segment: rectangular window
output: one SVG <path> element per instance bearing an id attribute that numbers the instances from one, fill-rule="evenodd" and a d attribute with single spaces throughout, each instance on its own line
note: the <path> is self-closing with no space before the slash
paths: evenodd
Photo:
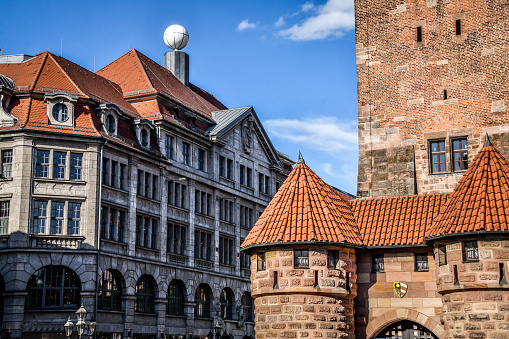
<path id="1" fill-rule="evenodd" d="M 119 242 L 124 242 L 124 231 L 126 227 L 126 211 L 104 206 L 101 209 L 101 236 L 103 239 L 107 239 Z"/>
<path id="2" fill-rule="evenodd" d="M 221 199 L 220 202 L 220 220 L 232 223 L 233 221 L 234 204 L 232 201 L 225 199 Z"/>
<path id="3" fill-rule="evenodd" d="M 416 26 L 416 41 L 418 42 L 422 42 L 422 26 L 418 26 L 417 28 Z"/>
<path id="4" fill-rule="evenodd" d="M 233 180 L 233 160 L 229 159 L 227 159 L 227 178 L 231 180 Z"/>
<path id="5" fill-rule="evenodd" d="M 174 137 L 170 136 L 166 136 L 166 157 L 170 159 L 174 159 L 174 153 L 173 149 L 174 145 Z"/>
<path id="6" fill-rule="evenodd" d="M 183 163 L 187 165 L 190 165 L 190 144 L 185 142 L 183 142 L 182 145 L 182 155 Z"/>
<path id="7" fill-rule="evenodd" d="M 468 155 L 467 138 L 456 139 L 452 140 L 452 150 L 454 171 L 462 171 L 468 169 Z"/>
<path id="8" fill-rule="evenodd" d="M 270 176 L 265 175 L 261 173 L 259 173 L 259 192 L 262 193 L 266 194 L 270 194 Z"/>
<path id="9" fill-rule="evenodd" d="M 145 173 L 145 179 L 144 184 L 145 186 L 144 191 L 145 195 L 143 195 L 147 198 L 152 198 L 151 184 L 152 184 L 151 180 L 152 176 L 150 173 Z"/>
<path id="10" fill-rule="evenodd" d="M 143 190 L 144 186 L 143 186 L 144 172 L 140 170 L 138 170 L 137 188 L 137 195 L 143 196 Z"/>
<path id="11" fill-rule="evenodd" d="M 70 158 L 70 180 L 82 180 L 82 166 L 83 154 L 77 153 L 71 153 Z"/>
<path id="12" fill-rule="evenodd" d="M 446 171 L 446 161 L 445 142 L 443 139 L 438 141 L 434 141 L 430 142 L 431 155 L 431 173 L 440 173 Z"/>
<path id="13" fill-rule="evenodd" d="M 111 164 L 110 183 L 111 186 L 114 187 L 118 187 L 117 181 L 118 173 L 118 162 L 114 161 L 112 161 Z"/>
<path id="14" fill-rule="evenodd" d="M 246 186 L 253 188 L 251 187 L 253 187 L 252 182 L 252 169 L 248 167 L 246 170 Z"/>
<path id="15" fill-rule="evenodd" d="M 246 206 L 240 206 L 240 211 L 239 215 L 240 219 L 240 226 L 246 228 L 250 228 L 253 226 L 252 223 L 253 209 Z"/>
<path id="16" fill-rule="evenodd" d="M 426 253 L 415 253 L 415 271 L 420 272 L 427 272 L 429 271 L 428 258 L 428 254 Z"/>
<path id="17" fill-rule="evenodd" d="M 205 151 L 202 149 L 198 149 L 198 170 L 203 171 L 205 171 Z"/>
<path id="18" fill-rule="evenodd" d="M 187 186 L 175 181 L 168 181 L 168 204 L 174 206 L 182 208 L 187 208 Z"/>
<path id="19" fill-rule="evenodd" d="M 211 233 L 199 230 L 195 230 L 195 258 L 205 260 L 211 260 L 212 246 L 212 235 Z"/>
<path id="20" fill-rule="evenodd" d="M 185 255 L 186 245 L 187 240 L 186 236 L 187 232 L 187 227 L 185 226 L 172 223 L 167 223 L 167 252 L 181 255 Z"/>
<path id="21" fill-rule="evenodd" d="M 62 234 L 63 223 L 64 217 L 64 207 L 65 203 L 63 202 L 52 202 L 51 205 L 51 228 L 50 230 L 51 234 Z"/>
<path id="22" fill-rule="evenodd" d="M 234 265 L 234 240 L 230 238 L 220 236 L 219 239 L 219 260 L 220 264 L 229 265 Z"/>
<path id="23" fill-rule="evenodd" d="M 34 221 L 33 232 L 35 233 L 44 234 L 46 230 L 47 206 L 48 201 L 34 201 Z"/>
<path id="24" fill-rule="evenodd" d="M 264 193 L 266 194 L 270 194 L 270 178 L 269 176 L 265 176 L 265 178 L 264 185 L 265 185 L 264 189 Z"/>
<path id="25" fill-rule="evenodd" d="M 69 203 L 68 206 L 68 219 L 67 234 L 70 235 L 79 235 L 80 231 L 81 209 L 81 203 Z"/>
<path id="26" fill-rule="evenodd" d="M 257 271 L 261 271 L 266 269 L 266 266 L 265 253 L 259 253 L 257 256 Z"/>
<path id="27" fill-rule="evenodd" d="M 126 182 L 127 166 L 124 164 L 120 164 L 119 181 L 120 183 L 119 188 L 123 190 L 126 190 Z"/>
<path id="28" fill-rule="evenodd" d="M 2 159 L 2 177 L 5 178 L 11 178 L 12 176 L 12 165 L 13 151 L 11 150 L 2 150 L 2 155 L 1 153 Z"/>
<path id="29" fill-rule="evenodd" d="M 53 179 L 65 179 L 66 159 L 67 152 L 55 152 L 57 151 L 53 152 Z"/>
<path id="30" fill-rule="evenodd" d="M 259 173 L 259 192 L 262 193 L 264 189 L 265 185 L 264 187 L 264 175 L 261 173 Z"/>
<path id="31" fill-rule="evenodd" d="M 306 248 L 306 250 L 294 250 L 294 268 L 308 268 L 309 266 L 309 252 Z"/>
<path id="32" fill-rule="evenodd" d="M 152 177 L 152 199 L 157 200 L 158 200 L 158 187 L 159 181 L 158 176 L 154 175 Z"/>
<path id="33" fill-rule="evenodd" d="M 384 272 L 384 255 L 382 254 L 375 254 L 377 255 L 372 255 L 372 272 L 376 273 L 380 273 Z"/>
<path id="34" fill-rule="evenodd" d="M 328 250 L 327 253 L 327 265 L 329 269 L 334 269 L 338 268 L 337 265 L 339 261 L 339 250 Z"/>
<path id="35" fill-rule="evenodd" d="M 222 177 L 226 177 L 226 158 L 222 156 L 220 156 L 219 159 L 219 176 Z"/>
<path id="36" fill-rule="evenodd" d="M 158 219 L 148 218 L 150 217 L 137 216 L 136 233 L 136 245 L 142 247 L 154 249 L 157 249 L 157 247 Z"/>
<path id="37" fill-rule="evenodd" d="M 36 163 L 36 177 L 44 178 L 48 178 L 49 166 L 50 151 L 42 150 L 37 150 Z"/>
<path id="38" fill-rule="evenodd" d="M 463 260 L 467 262 L 475 262 L 479 261 L 478 245 L 477 241 L 467 241 L 462 243 L 463 245 Z"/>
<path id="39" fill-rule="evenodd" d="M 245 254 L 244 252 L 240 252 L 240 267 L 245 269 L 249 269 L 251 264 L 250 255 Z M 240 239 L 240 240 L 241 245 L 244 241 L 244 239 Z"/>
<path id="40" fill-rule="evenodd" d="M 246 171 L 246 167 L 244 165 L 240 165 L 239 167 L 240 183 L 242 185 L 246 185 L 245 179 Z"/>
<path id="41" fill-rule="evenodd" d="M 0 234 L 7 234 L 8 232 L 9 219 L 10 211 L 10 201 L 0 201 Z"/>
<path id="42" fill-rule="evenodd" d="M 102 165 L 102 184 L 105 185 L 109 185 L 109 181 L 110 177 L 109 172 L 110 174 L 110 160 L 105 158 L 103 158 Z"/>
<path id="43" fill-rule="evenodd" d="M 457 19 L 455 22 L 455 27 L 456 35 L 460 35 L 462 34 L 461 31 L 462 33 L 461 24 L 461 19 Z"/>
<path id="44" fill-rule="evenodd" d="M 439 245 L 437 249 L 438 261 L 438 265 L 441 266 L 447 264 L 446 250 L 446 246 L 444 245 Z"/>

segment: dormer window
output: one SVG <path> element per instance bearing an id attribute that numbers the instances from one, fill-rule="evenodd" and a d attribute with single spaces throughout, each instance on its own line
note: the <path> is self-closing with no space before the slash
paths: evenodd
<path id="1" fill-rule="evenodd" d="M 140 136 L 141 144 L 142 146 L 147 147 L 149 143 L 149 138 L 148 133 L 146 129 L 142 129 L 140 132 Z"/>
<path id="2" fill-rule="evenodd" d="M 44 99 L 47 104 L 47 111 L 48 121 L 50 125 L 63 126 L 70 127 L 74 127 L 74 107 L 76 103 L 78 98 L 63 92 L 57 92 L 53 93 L 47 93 Z"/>
<path id="3" fill-rule="evenodd" d="M 99 106 L 99 110 L 98 114 L 102 122 L 104 128 L 110 136 L 118 137 L 118 124 L 119 118 L 124 114 L 116 105 L 112 104 L 102 104 Z"/>
<path id="4" fill-rule="evenodd" d="M 116 125 L 117 125 L 115 117 L 111 114 L 108 114 L 106 118 L 106 127 L 108 132 L 113 135 L 116 133 Z"/>
<path id="5" fill-rule="evenodd" d="M 62 104 L 57 104 L 53 106 L 53 115 L 54 119 L 60 122 L 65 122 L 69 118 L 68 114 L 68 110 L 66 105 Z"/>
<path id="6" fill-rule="evenodd" d="M 153 124 L 148 120 L 144 119 L 138 119 L 133 121 L 136 129 L 136 135 L 140 146 L 148 150 L 150 150 L 150 131 L 155 128 Z"/>

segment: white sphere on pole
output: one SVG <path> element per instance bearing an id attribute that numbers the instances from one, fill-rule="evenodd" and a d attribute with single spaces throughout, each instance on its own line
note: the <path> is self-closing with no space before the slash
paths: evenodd
<path id="1" fill-rule="evenodd" d="M 167 46 L 172 49 L 176 51 L 183 49 L 187 44 L 189 40 L 189 35 L 187 31 L 183 26 L 174 24 L 170 26 L 165 30 L 164 35 L 164 41 Z"/>

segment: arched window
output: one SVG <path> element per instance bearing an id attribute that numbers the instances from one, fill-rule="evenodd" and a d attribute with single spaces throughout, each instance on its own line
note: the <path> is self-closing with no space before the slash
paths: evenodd
<path id="1" fill-rule="evenodd" d="M 172 280 L 168 287 L 168 297 L 167 310 L 167 314 L 176 315 L 184 315 L 184 289 L 185 291 L 184 285 L 181 281 L 177 280 Z"/>
<path id="2" fill-rule="evenodd" d="M 245 292 L 242 296 L 241 302 L 245 321 L 249 321 L 252 322 L 254 318 L 253 315 L 253 300 L 250 293 L 249 292 Z"/>
<path id="3" fill-rule="evenodd" d="M 141 145 L 145 147 L 147 147 L 149 143 L 149 136 L 148 132 L 144 129 L 143 128 L 140 132 Z"/>
<path id="4" fill-rule="evenodd" d="M 232 289 L 226 288 L 222 290 L 220 298 L 221 316 L 221 318 L 226 319 L 232 319 L 233 298 L 233 294 L 231 290 Z"/>
<path id="5" fill-rule="evenodd" d="M 142 275 L 137 281 L 135 294 L 136 292 L 135 310 L 136 312 L 153 313 L 154 311 L 154 305 L 155 295 L 154 286 L 151 277 L 148 275 Z"/>
<path id="6" fill-rule="evenodd" d="M 61 266 L 47 266 L 34 273 L 28 282 L 27 287 L 27 291 L 26 308 L 78 308 L 80 300 L 80 280 L 76 273 L 67 267 Z"/>
<path id="7" fill-rule="evenodd" d="M 403 320 L 388 326 L 379 333 L 375 338 L 397 339 L 401 338 L 414 339 L 437 339 L 437 336 L 429 330 L 423 326 L 414 322 L 406 320 Z"/>
<path id="8" fill-rule="evenodd" d="M 196 290 L 195 299 L 196 306 L 195 307 L 195 317 L 199 317 L 210 318 L 210 288 L 205 284 L 200 284 Z"/>
<path id="9" fill-rule="evenodd" d="M 121 304 L 122 286 L 119 278 L 117 274 L 107 269 L 103 274 L 99 282 L 98 306 L 100 309 L 111 310 L 121 310 Z"/>
<path id="10" fill-rule="evenodd" d="M 106 127 L 109 133 L 111 134 L 115 134 L 116 128 L 116 122 L 115 118 L 112 114 L 108 114 L 106 118 Z"/>

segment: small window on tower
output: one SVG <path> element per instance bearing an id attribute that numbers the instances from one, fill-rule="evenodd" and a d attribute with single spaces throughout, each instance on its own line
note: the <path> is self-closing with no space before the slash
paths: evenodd
<path id="1" fill-rule="evenodd" d="M 461 19 L 457 19 L 455 22 L 456 26 L 456 35 L 460 35 L 462 34 Z"/>
<path id="2" fill-rule="evenodd" d="M 418 42 L 422 42 L 422 26 L 418 26 L 417 28 L 416 26 L 416 41 Z"/>
<path id="3" fill-rule="evenodd" d="M 259 253 L 257 257 L 257 271 L 261 271 L 266 269 L 266 266 L 265 253 Z"/>
<path id="4" fill-rule="evenodd" d="M 477 241 L 465 241 L 467 242 L 463 242 L 463 260 L 466 262 L 475 262 L 479 261 L 479 259 L 478 246 Z"/>

